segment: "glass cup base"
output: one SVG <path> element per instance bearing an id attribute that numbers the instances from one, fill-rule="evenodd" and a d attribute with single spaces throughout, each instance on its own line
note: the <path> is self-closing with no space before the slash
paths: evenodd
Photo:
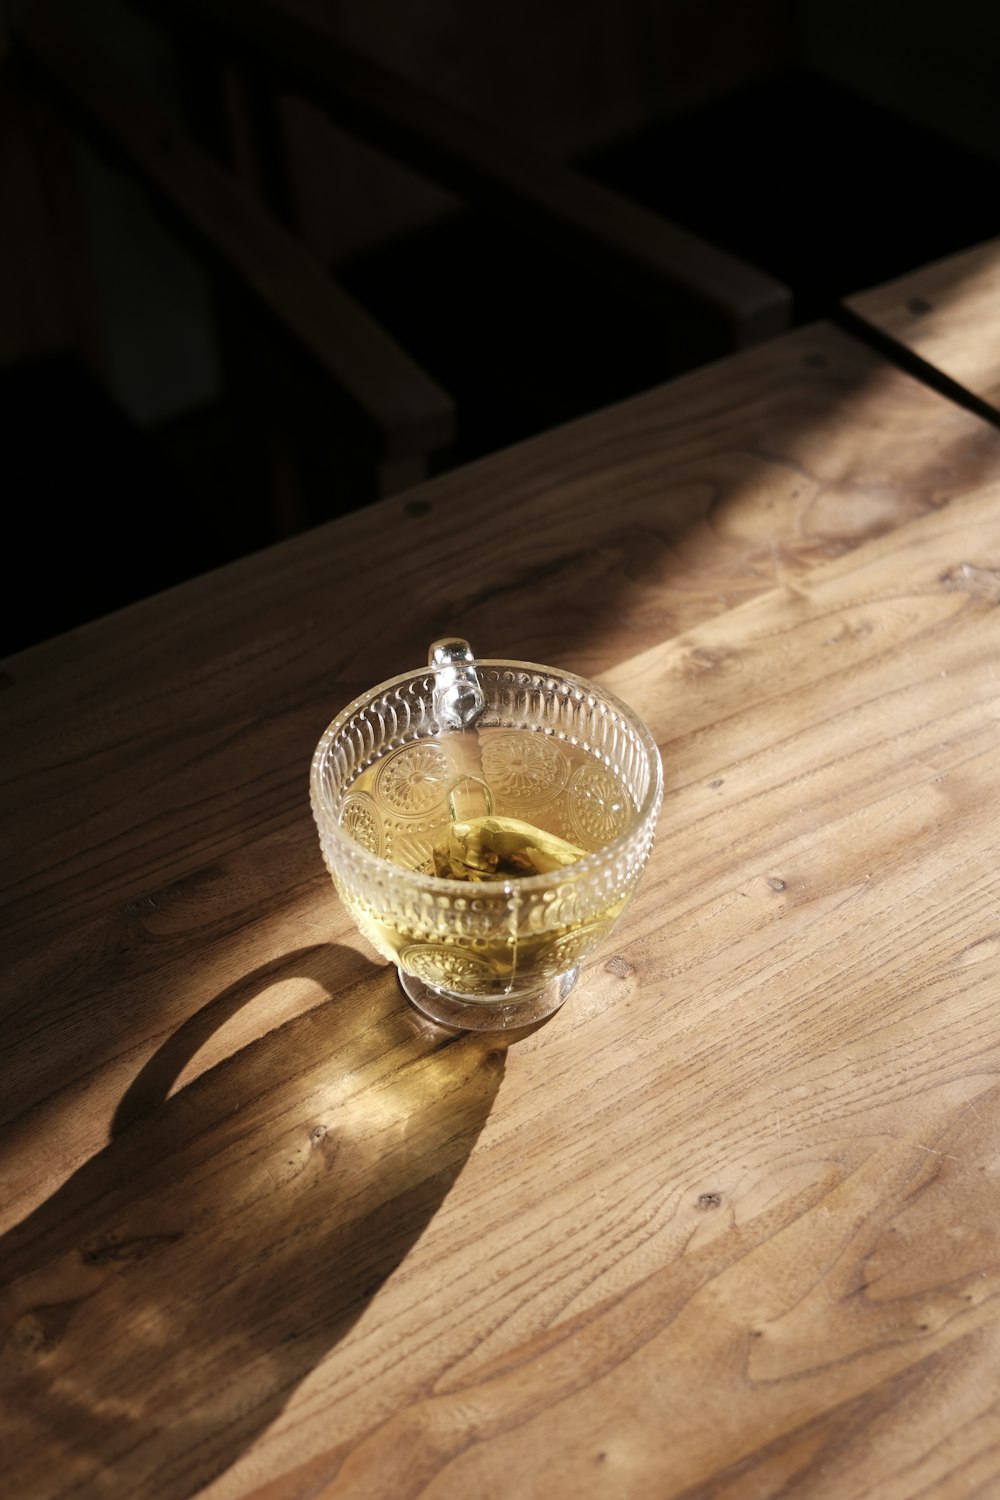
<path id="1" fill-rule="evenodd" d="M 577 981 L 580 968 L 574 968 L 551 980 L 537 991 L 507 1000 L 472 1000 L 428 985 L 414 976 L 398 970 L 401 987 L 414 1006 L 435 1023 L 451 1028 L 485 1032 L 512 1030 L 541 1022 L 560 1008 Z"/>

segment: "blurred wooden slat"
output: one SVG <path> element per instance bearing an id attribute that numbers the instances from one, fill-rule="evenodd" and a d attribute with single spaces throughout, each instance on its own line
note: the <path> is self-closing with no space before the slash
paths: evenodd
<path id="1" fill-rule="evenodd" d="M 312 0 L 311 9 L 349 46 L 443 99 L 567 162 L 625 138 L 637 136 L 669 115 L 690 111 L 795 64 L 797 36 L 792 0 L 713 0 L 712 6 L 664 5 L 661 0 L 621 0 L 613 7 L 590 3 L 583 14 L 578 0 L 507 0 L 503 6 L 471 6 L 461 0 L 381 0 L 378 5 L 325 6 Z M 298 220 L 308 242 L 330 266 L 404 237 L 455 211 L 451 195 L 387 155 L 351 136 L 307 101 L 285 94 L 280 102 L 289 140 Z M 348 213 L 330 200 L 329 183 L 357 184 Z M 670 219 L 681 217 L 668 206 L 663 211 Z"/>
<path id="2" fill-rule="evenodd" d="M 994 240 L 922 267 L 891 282 L 848 297 L 844 302 L 849 311 L 981 400 L 1000 417 L 1000 240 Z"/>
<path id="3" fill-rule="evenodd" d="M 70 351 L 96 373 L 103 363 L 96 289 L 88 244 L 85 212 L 70 138 L 46 103 L 25 93 L 11 60 L 0 50 L 0 308 L 0 366 Z"/>
<path id="4" fill-rule="evenodd" d="M 450 398 L 333 280 L 315 259 L 253 201 L 246 191 L 191 142 L 65 20 L 43 7 L 32 7 L 16 18 L 12 35 L 44 82 L 54 86 L 86 123 L 169 209 L 185 231 L 197 239 L 326 377 L 358 404 L 380 433 L 384 458 L 397 462 L 446 446 L 454 437 L 454 408 Z"/>
<path id="5" fill-rule="evenodd" d="M 316 102 L 344 126 L 468 200 L 504 214 L 655 302 L 665 289 L 681 289 L 718 312 L 726 320 L 734 347 L 744 347 L 788 327 L 791 316 L 791 293 L 774 278 L 524 144 L 517 137 L 461 111 L 351 49 L 301 11 L 270 0 L 199 0 L 176 7 L 197 23 L 214 28 L 227 43 L 248 50 L 279 81 Z"/>

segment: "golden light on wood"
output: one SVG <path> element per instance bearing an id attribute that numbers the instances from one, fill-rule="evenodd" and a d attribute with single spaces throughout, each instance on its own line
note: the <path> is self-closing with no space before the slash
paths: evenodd
<path id="1" fill-rule="evenodd" d="M 808 329 L 428 486 L 429 513 L 393 501 L 143 606 L 121 617 L 8 662 L 7 841 L 21 853 L 2 922 L 7 952 L 0 1425 L 11 1492 L 271 1500 L 517 1494 L 744 1500 L 751 1494 L 833 1500 L 990 1495 L 1000 1474 L 995 1372 L 1000 1369 L 997 802 L 1000 749 L 1000 434 L 836 332 Z M 446 628 L 440 538 L 459 535 L 480 563 L 459 604 L 465 634 L 598 677 L 646 719 L 666 758 L 666 796 L 654 851 L 627 925 L 553 1021 L 516 1040 L 434 1033 L 414 1018 L 391 970 L 366 957 L 318 859 L 302 773 L 330 708 L 383 679 Z M 375 539 L 410 611 L 385 611 L 359 639 Z"/>

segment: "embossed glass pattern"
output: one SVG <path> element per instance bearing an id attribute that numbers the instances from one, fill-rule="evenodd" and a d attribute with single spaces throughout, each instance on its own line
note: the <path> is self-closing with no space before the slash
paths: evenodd
<path id="1" fill-rule="evenodd" d="M 643 722 L 610 693 L 572 674 L 526 663 L 481 660 L 474 665 L 486 704 L 473 730 L 444 728 L 435 716 L 434 669 L 415 671 L 379 685 L 346 707 L 321 738 L 312 763 L 311 798 L 325 862 L 350 916 L 375 948 L 398 966 L 404 988 L 423 1011 L 446 1024 L 485 1029 L 522 1025 L 554 1010 L 568 994 L 579 965 L 605 938 L 631 898 L 648 857 L 663 789 L 658 750 Z M 585 855 L 571 866 L 548 873 L 474 883 L 440 878 L 433 873 L 432 850 L 455 816 L 456 787 L 466 796 L 485 781 L 495 813 L 523 820 L 580 848 Z"/>

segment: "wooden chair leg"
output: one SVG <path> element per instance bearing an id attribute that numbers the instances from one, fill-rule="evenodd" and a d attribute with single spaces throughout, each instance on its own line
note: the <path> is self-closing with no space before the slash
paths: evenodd
<path id="1" fill-rule="evenodd" d="M 27 93 L 10 60 L 0 58 L 0 289 L 0 366 L 55 353 L 70 353 L 104 384 L 106 367 L 91 243 L 79 175 L 79 162 L 70 134 L 59 117 L 46 103 Z"/>

